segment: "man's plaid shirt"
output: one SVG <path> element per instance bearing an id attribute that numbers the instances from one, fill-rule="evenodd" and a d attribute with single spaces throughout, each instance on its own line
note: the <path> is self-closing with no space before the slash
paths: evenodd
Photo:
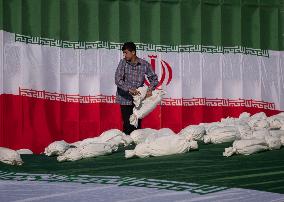
<path id="1" fill-rule="evenodd" d="M 132 96 L 129 92 L 129 89 L 134 88 L 136 89 L 143 86 L 145 81 L 145 75 L 146 75 L 150 83 L 149 89 L 150 87 L 153 91 L 154 90 L 158 83 L 158 78 L 157 76 L 152 69 L 151 64 L 146 61 L 142 59 L 137 57 L 137 63 L 135 64 L 129 63 L 131 62 L 124 60 L 126 59 L 121 59 L 115 73 L 115 83 L 117 86 L 116 99 L 116 103 L 118 103 L 122 105 L 131 105 L 133 104 L 133 100 Z"/>

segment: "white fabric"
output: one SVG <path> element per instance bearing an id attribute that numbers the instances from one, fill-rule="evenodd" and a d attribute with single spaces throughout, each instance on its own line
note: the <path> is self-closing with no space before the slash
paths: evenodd
<path id="1" fill-rule="evenodd" d="M 247 112 L 244 112 L 239 115 L 239 119 L 244 119 L 242 120 L 248 119 L 251 115 L 251 114 Z"/>
<path id="2" fill-rule="evenodd" d="M 91 143 L 78 148 L 80 153 L 82 154 L 82 158 L 87 158 L 100 156 L 110 154 L 112 153 L 112 146 L 106 143 Z"/>
<path id="3" fill-rule="evenodd" d="M 238 130 L 240 134 L 240 138 L 243 139 L 250 139 L 252 135 L 253 132 L 251 128 L 248 124 L 247 122 L 241 122 L 237 125 L 236 126 L 236 127 Z"/>
<path id="4" fill-rule="evenodd" d="M 281 140 L 281 139 L 277 137 L 272 137 L 274 136 L 267 135 L 266 137 L 265 135 L 265 140 L 270 150 L 280 149 L 281 145 L 282 147 Z"/>
<path id="5" fill-rule="evenodd" d="M 139 129 L 135 130 L 132 132 L 131 132 L 130 136 L 133 140 L 135 144 L 139 144 L 145 142 L 146 138 L 150 135 L 149 134 L 155 133 L 153 134 L 157 133 L 157 130 L 155 129 L 149 128 L 145 128 L 143 129 Z"/>
<path id="6" fill-rule="evenodd" d="M 57 157 L 57 159 L 59 162 L 68 161 L 75 161 L 79 160 L 83 158 L 82 154 L 78 148 L 69 148 L 65 153 Z"/>
<path id="7" fill-rule="evenodd" d="M 20 154 L 18 153 L 14 150 L 8 148 L 0 147 L 0 162 L 2 162 L 6 164 L 15 165 L 22 165 L 24 163 L 22 159 L 21 158 Z"/>
<path id="8" fill-rule="evenodd" d="M 18 149 L 20 150 L 16 150 L 20 155 L 25 154 L 33 154 L 33 152 L 31 150 L 27 149 Z"/>
<path id="9" fill-rule="evenodd" d="M 204 136 L 204 143 L 210 143 L 217 144 L 227 142 L 232 142 L 238 138 L 240 136 L 238 131 L 236 127 L 230 126 L 226 126 L 224 127 L 220 127 L 210 131 L 207 135 Z"/>
<path id="10" fill-rule="evenodd" d="M 188 152 L 190 150 L 199 148 L 198 147 L 198 145 L 196 141 L 190 141 L 185 138 L 185 137 L 174 135 L 171 135 L 167 136 L 158 138 L 151 142 L 143 143 L 137 145 L 134 150 L 126 150 L 125 153 L 125 158 L 130 158 L 136 156 L 143 158 L 151 156 L 161 156 L 170 155 Z"/>
<path id="11" fill-rule="evenodd" d="M 165 91 L 161 90 L 155 90 L 152 92 L 152 96 L 148 97 L 144 99 L 139 107 L 134 107 L 133 109 L 133 113 L 130 117 L 130 124 L 134 125 L 136 128 L 138 125 L 138 119 L 142 119 L 155 109 L 156 106 L 160 103 L 162 99 L 165 94 Z"/>
<path id="12" fill-rule="evenodd" d="M 225 148 L 225 150 L 222 155 L 228 157 L 234 154 L 239 154 L 248 155 L 262 151 L 267 150 L 268 148 L 266 141 L 263 139 L 249 139 L 247 140 L 238 140 L 234 141 L 233 146 L 228 148 Z"/>
<path id="13" fill-rule="evenodd" d="M 212 131 L 218 128 L 226 126 L 222 123 L 218 122 L 213 122 L 211 123 L 202 123 L 198 125 L 203 126 L 204 126 L 206 131 L 206 134 L 208 134 Z"/>
<path id="14" fill-rule="evenodd" d="M 284 116 L 281 114 L 276 114 L 278 115 L 271 116 L 267 118 L 267 120 L 269 123 L 271 129 L 280 129 L 284 124 Z"/>
<path id="15" fill-rule="evenodd" d="M 201 140 L 199 141 L 203 140 L 203 138 L 206 132 L 205 127 L 201 125 L 190 125 L 180 131 L 178 134 L 179 135 L 188 137 L 187 138 L 187 139 L 192 140 Z"/>
<path id="16" fill-rule="evenodd" d="M 102 133 L 100 136 L 92 138 L 88 138 L 78 142 L 72 143 L 72 145 L 74 145 L 77 147 L 81 147 L 89 144 L 98 143 L 107 143 L 111 146 L 113 151 L 115 151 L 117 150 L 119 146 L 124 145 L 122 146 L 127 146 L 133 142 L 132 138 L 126 135 L 121 131 L 117 129 L 111 129 Z"/>
<path id="17" fill-rule="evenodd" d="M 45 148 L 44 153 L 48 156 L 61 155 L 71 146 L 68 143 L 63 140 L 59 141 L 56 141 L 52 143 Z"/>
<path id="18" fill-rule="evenodd" d="M 284 136 L 284 130 L 269 130 L 270 135 L 274 137 L 280 138 Z"/>
<path id="19" fill-rule="evenodd" d="M 146 142 L 151 142 L 157 139 L 158 138 L 168 136 L 176 135 L 171 129 L 167 128 L 162 128 L 158 130 L 157 129 L 156 133 L 149 133 L 146 138 L 145 141 Z"/>
<path id="20" fill-rule="evenodd" d="M 139 107 L 142 102 L 142 100 L 143 100 L 145 99 L 148 88 L 147 86 L 142 86 L 144 87 L 140 87 L 137 89 L 140 93 L 140 95 L 137 95 L 133 96 L 133 104 L 136 106 L 134 107 Z"/>

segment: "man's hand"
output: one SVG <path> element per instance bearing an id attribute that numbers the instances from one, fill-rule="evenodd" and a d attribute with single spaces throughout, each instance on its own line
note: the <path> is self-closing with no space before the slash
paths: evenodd
<path id="1" fill-rule="evenodd" d="M 141 93 L 136 89 L 129 89 L 129 93 L 133 96 L 137 95 L 141 95 Z"/>
<path id="2" fill-rule="evenodd" d="M 148 89 L 145 97 L 147 98 L 152 96 L 152 90 Z"/>

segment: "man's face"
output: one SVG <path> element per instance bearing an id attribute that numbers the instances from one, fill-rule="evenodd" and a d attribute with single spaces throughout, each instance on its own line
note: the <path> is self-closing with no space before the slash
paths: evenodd
<path id="1" fill-rule="evenodd" d="M 126 50 L 123 51 L 123 55 L 126 60 L 129 61 L 134 57 L 135 57 L 135 51 L 130 51 L 126 49 Z"/>

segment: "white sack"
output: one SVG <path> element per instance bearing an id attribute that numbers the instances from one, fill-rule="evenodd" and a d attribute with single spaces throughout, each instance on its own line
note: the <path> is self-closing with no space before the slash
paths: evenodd
<path id="1" fill-rule="evenodd" d="M 60 155 L 64 153 L 70 146 L 68 143 L 63 140 L 61 141 L 56 141 L 52 143 L 47 147 L 45 148 L 44 152 L 47 156 Z"/>
<path id="2" fill-rule="evenodd" d="M 201 125 L 190 125 L 181 130 L 178 134 L 179 135 L 187 137 L 187 139 L 192 140 L 203 140 L 203 138 L 206 132 L 205 127 Z"/>
<path id="3" fill-rule="evenodd" d="M 236 127 L 228 126 L 224 126 L 226 127 L 220 127 L 210 131 L 207 136 L 206 134 L 203 139 L 204 139 L 204 143 L 210 143 L 217 144 L 227 142 L 232 142 L 238 138 L 239 138 L 240 135 Z"/>
<path id="4" fill-rule="evenodd" d="M 145 128 L 143 129 L 138 129 L 133 131 L 130 135 L 130 136 L 133 140 L 135 144 L 139 144 L 145 142 L 146 138 L 150 135 L 148 134 L 157 133 L 157 131 L 158 130 L 149 128 Z"/>
<path id="5" fill-rule="evenodd" d="M 59 162 L 66 161 L 75 161 L 79 160 L 83 158 L 82 154 L 81 154 L 79 149 L 77 148 L 69 148 L 65 153 L 57 157 L 57 159 Z"/>
<path id="6" fill-rule="evenodd" d="M 29 155 L 34 153 L 30 150 L 28 149 L 20 149 L 16 151 L 21 155 L 24 154 L 28 154 Z"/>
<path id="7" fill-rule="evenodd" d="M 263 139 L 248 139 L 246 140 L 238 140 L 234 141 L 233 146 L 228 148 L 225 148 L 225 152 L 223 152 L 223 156 L 229 157 L 230 156 L 234 154 L 239 154 L 248 155 L 262 151 L 267 150 L 268 148 L 266 141 Z"/>
<path id="8" fill-rule="evenodd" d="M 281 114 L 276 114 L 278 115 L 271 116 L 267 118 L 267 120 L 269 123 L 271 129 L 280 129 L 284 124 L 284 116 Z"/>
<path id="9" fill-rule="evenodd" d="M 145 98 L 142 102 L 140 106 L 136 108 L 135 106 L 133 109 L 133 113 L 130 117 L 130 124 L 134 125 L 136 128 L 138 125 L 138 119 L 142 119 L 155 109 L 155 108 L 161 101 L 163 97 L 164 94 L 165 96 L 165 91 L 161 90 L 155 90 L 152 92 L 152 96 Z"/>
<path id="10" fill-rule="evenodd" d="M 142 86 L 144 87 L 140 87 L 137 89 L 140 93 L 140 95 L 134 95 L 133 98 L 133 104 L 136 106 L 134 107 L 139 107 L 142 102 L 142 100 L 143 100 L 145 99 L 148 88 L 147 86 Z"/>
<path id="11" fill-rule="evenodd" d="M 152 156 L 161 156 L 170 155 L 188 152 L 190 150 L 199 148 L 196 141 L 189 141 L 185 138 L 181 136 L 173 135 L 168 135 L 170 136 L 161 137 L 151 142 L 144 143 L 138 144 L 134 150 L 126 150 L 125 152 L 125 156 L 126 158 L 130 158 L 136 156 L 137 156 L 141 158 Z"/>
<path id="12" fill-rule="evenodd" d="M 282 139 L 268 135 L 266 137 L 265 135 L 265 140 L 270 150 L 280 149 L 281 145 L 282 147 L 281 140 Z"/>
<path id="13" fill-rule="evenodd" d="M 93 144 L 88 144 L 78 148 L 80 152 L 81 153 L 83 158 L 95 157 L 105 155 L 112 153 L 112 149 L 111 145 L 110 145 L 106 143 L 91 143 Z"/>
<path id="14" fill-rule="evenodd" d="M 0 162 L 2 162 L 6 164 L 15 165 L 22 165 L 24 163 L 21 158 L 19 153 L 18 153 L 14 150 L 8 148 L 0 147 Z"/>

